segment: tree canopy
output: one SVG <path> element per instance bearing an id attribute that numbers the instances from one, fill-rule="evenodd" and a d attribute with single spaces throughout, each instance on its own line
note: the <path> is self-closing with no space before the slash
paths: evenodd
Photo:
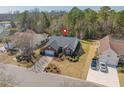
<path id="1" fill-rule="evenodd" d="M 75 36 L 81 39 L 95 39 L 100 38 L 104 36 L 109 34 L 124 35 L 124 10 L 116 11 L 107 6 L 102 6 L 99 11 L 91 10 L 93 9 L 88 8 L 84 10 L 81 10 L 77 7 L 73 7 L 69 12 L 61 11 L 42 12 L 41 12 L 37 9 L 32 10 L 34 11 L 27 11 L 20 13 L 17 14 L 17 21 L 20 27 L 20 31 L 27 31 L 25 30 L 29 28 L 31 29 L 38 33 L 43 33 L 45 32 L 50 34 L 51 35 L 62 35 L 60 29 L 65 26 L 68 27 L 69 31 L 69 36 Z"/>

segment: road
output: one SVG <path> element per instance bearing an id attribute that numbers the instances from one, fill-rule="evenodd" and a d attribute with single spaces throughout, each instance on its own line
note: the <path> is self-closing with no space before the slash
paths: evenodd
<path id="1" fill-rule="evenodd" d="M 6 75 L 8 75 L 12 76 L 11 81 L 14 81 L 9 84 L 13 86 L 24 87 L 100 87 L 101 85 L 94 83 L 83 80 L 73 78 L 61 75 L 47 73 L 41 72 L 43 73 L 35 73 L 33 72 L 28 70 L 28 69 L 12 65 L 3 64 L 5 65 L 3 65 L 4 67 L 4 72 L 8 74 Z M 8 77 L 3 77 L 6 78 Z M 7 83 L 9 82 L 8 80 Z"/>

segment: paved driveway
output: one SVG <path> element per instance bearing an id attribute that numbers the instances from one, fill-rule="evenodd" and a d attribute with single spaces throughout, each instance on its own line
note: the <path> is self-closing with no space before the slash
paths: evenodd
<path id="1" fill-rule="evenodd" d="M 104 73 L 100 71 L 95 71 L 90 68 L 88 73 L 87 80 L 90 81 L 100 84 L 101 84 L 105 86 L 114 87 L 119 87 L 120 86 L 119 81 L 118 74 L 116 68 L 108 67 L 108 71 L 110 71 L 108 73 Z"/>

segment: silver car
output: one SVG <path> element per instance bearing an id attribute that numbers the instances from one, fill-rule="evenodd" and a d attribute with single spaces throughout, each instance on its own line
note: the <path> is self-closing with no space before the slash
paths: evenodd
<path id="1" fill-rule="evenodd" d="M 99 64 L 100 68 L 100 71 L 103 72 L 108 73 L 108 71 L 107 64 L 104 62 L 100 62 Z"/>

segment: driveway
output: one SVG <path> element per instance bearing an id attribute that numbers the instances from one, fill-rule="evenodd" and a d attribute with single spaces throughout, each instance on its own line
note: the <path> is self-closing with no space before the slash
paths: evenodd
<path id="1" fill-rule="evenodd" d="M 82 80 L 83 79 L 85 79 L 86 80 L 89 68 L 90 65 L 93 57 L 95 56 L 96 50 L 96 45 L 90 45 L 90 47 L 87 57 L 85 64 L 83 68 Z"/>
<path id="2" fill-rule="evenodd" d="M 119 81 L 117 70 L 116 68 L 108 67 L 108 73 L 104 73 L 100 71 L 96 71 L 91 69 L 91 68 L 90 66 L 87 78 L 87 81 L 89 81 L 100 84 L 105 86 L 112 87 L 119 87 L 120 86 Z"/>

